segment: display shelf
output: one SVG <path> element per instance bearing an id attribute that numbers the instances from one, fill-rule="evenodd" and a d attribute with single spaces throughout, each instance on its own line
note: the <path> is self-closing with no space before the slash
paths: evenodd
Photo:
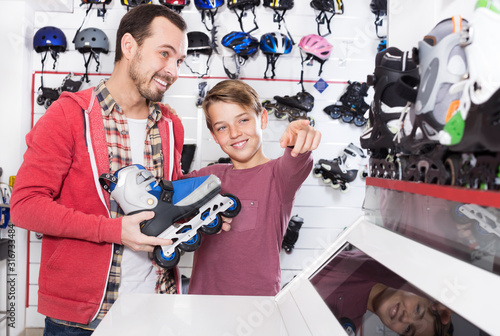
<path id="1" fill-rule="evenodd" d="M 468 203 L 474 203 L 483 206 L 488 206 L 500 208 L 500 192 L 496 191 L 479 190 L 467 188 L 432 184 L 428 184 L 420 182 L 411 182 L 396 180 L 368 177 L 366 179 L 366 185 L 371 186 L 423 195 L 425 195 L 457 202 Z"/>

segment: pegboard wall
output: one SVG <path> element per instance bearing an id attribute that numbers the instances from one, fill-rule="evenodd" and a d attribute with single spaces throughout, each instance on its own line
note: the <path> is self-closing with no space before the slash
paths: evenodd
<path id="1" fill-rule="evenodd" d="M 315 120 L 316 128 L 322 132 L 322 140 L 319 148 L 313 154 L 315 163 L 321 158 L 330 160 L 340 155 L 343 149 L 351 142 L 359 146 L 359 138 L 364 129 L 332 118 L 323 112 L 323 108 L 337 101 L 347 86 L 347 81 L 366 82 L 366 75 L 372 73 L 379 40 L 375 32 L 374 15 L 370 10 L 370 0 L 344 0 L 344 14 L 335 15 L 331 21 L 331 34 L 325 37 L 333 46 L 333 53 L 323 66 L 323 73 L 318 77 L 320 63 L 315 61 L 304 66 L 304 89 L 315 97 L 314 109 L 308 114 Z M 281 254 L 282 286 L 310 263 L 348 226 L 362 213 L 361 208 L 364 197 L 364 181 L 358 178 L 350 184 L 350 192 L 342 193 L 325 184 L 311 173 L 297 194 L 292 215 L 298 215 L 305 219 L 293 254 Z M 232 31 L 241 31 L 236 14 L 225 5 L 218 9 L 215 19 L 217 48 L 219 52 L 212 55 L 208 75 L 200 79 L 183 64 L 180 70 L 180 77 L 165 95 L 163 101 L 173 107 L 181 117 L 185 128 L 185 143 L 198 145 L 192 169 L 201 168 L 225 155 L 214 141 L 206 128 L 202 111 L 196 105 L 199 84 L 206 81 L 208 90 L 219 81 L 227 78 L 222 61 L 229 59 L 235 53 L 220 44 L 223 36 Z M 307 0 L 297 0 L 293 8 L 285 13 L 286 26 L 295 43 L 290 54 L 280 56 L 276 63 L 276 75 L 274 79 L 264 79 L 267 57 L 260 51 L 249 59 L 241 68 L 240 78 L 254 87 L 263 100 L 272 100 L 274 96 L 294 95 L 300 91 L 301 59 L 298 43 L 303 36 L 310 34 L 318 34 L 315 11 Z M 49 25 L 54 25 L 63 30 L 68 41 L 68 50 L 60 54 L 55 67 L 50 56 L 46 59 L 43 78 L 45 87 L 58 88 L 67 74 L 71 72 L 78 78 L 85 72 L 84 59 L 71 42 L 78 28 L 83 22 L 88 5 L 75 0 L 72 13 L 41 11 L 36 13 L 34 31 Z M 101 29 L 108 36 L 110 43 L 110 53 L 100 55 L 99 73 L 95 71 L 97 63 L 92 59 L 89 66 L 89 83 L 83 83 L 81 89 L 96 85 L 100 80 L 109 76 L 113 68 L 116 29 L 121 18 L 128 10 L 117 0 L 107 5 L 104 17 L 98 16 L 98 9 L 103 6 L 95 4 L 89 12 L 82 29 L 93 27 Z M 31 327 L 43 326 L 43 316 L 37 313 L 37 286 L 41 241 L 32 233 L 30 238 L 29 297 L 26 326 Z M 279 120 L 271 114 L 268 127 L 264 132 L 264 151 L 269 158 L 277 158 L 283 151 L 279 145 L 279 139 L 288 124 L 288 120 Z M 259 29 L 250 33 L 259 40 L 262 34 L 279 31 L 286 34 L 285 26 L 273 21 L 274 11 L 260 4 L 255 10 Z M 33 50 L 32 79 L 32 121 L 33 125 L 44 113 L 46 107 L 36 104 L 41 74 L 41 56 Z M 188 24 L 188 31 L 200 31 L 212 36 L 201 20 L 201 14 L 192 2 L 180 12 Z M 201 73 L 205 73 L 206 55 L 201 54 L 198 58 L 188 57 L 186 61 L 192 69 Z M 180 267 L 183 274 L 190 275 L 192 256 L 187 252 L 181 259 Z M 253 15 L 249 10 L 243 20 L 245 31 L 253 27 Z M 370 102 L 373 89 L 370 89 L 366 102 Z M 321 86 L 316 85 L 320 78 L 326 83 Z M 325 33 L 327 28 L 322 24 L 321 33 Z"/>

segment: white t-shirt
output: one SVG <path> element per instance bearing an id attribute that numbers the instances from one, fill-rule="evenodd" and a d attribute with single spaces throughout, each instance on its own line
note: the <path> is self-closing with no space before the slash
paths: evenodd
<path id="1" fill-rule="evenodd" d="M 134 251 L 125 246 L 123 252 L 121 266 L 121 278 L 119 290 L 119 295 L 125 293 L 154 293 L 156 282 L 156 273 L 148 256 L 148 252 L 140 251 Z M 146 137 L 146 131 L 147 119 L 133 119 L 127 118 L 133 163 L 144 165 L 144 149 Z"/>

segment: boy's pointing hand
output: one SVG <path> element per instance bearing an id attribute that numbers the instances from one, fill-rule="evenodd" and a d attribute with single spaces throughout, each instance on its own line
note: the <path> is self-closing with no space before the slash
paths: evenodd
<path id="1" fill-rule="evenodd" d="M 317 148 L 321 139 L 321 133 L 309 125 L 309 120 L 296 120 L 290 123 L 285 131 L 281 137 L 280 141 L 280 145 L 283 149 L 288 146 L 293 146 L 294 148 L 291 153 L 292 156 L 295 157 L 300 153 L 304 153 L 308 151 L 311 151 Z"/>

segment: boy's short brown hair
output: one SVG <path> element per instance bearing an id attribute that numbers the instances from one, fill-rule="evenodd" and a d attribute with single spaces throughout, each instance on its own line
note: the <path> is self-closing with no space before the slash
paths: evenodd
<path id="1" fill-rule="evenodd" d="M 209 108 L 213 103 L 220 102 L 231 103 L 236 104 L 245 109 L 253 110 L 258 116 L 262 114 L 262 104 L 256 91 L 251 86 L 240 80 L 224 80 L 215 85 L 207 94 L 203 101 L 202 106 L 206 119 L 206 123 L 209 130 L 213 132 L 210 116 L 208 112 Z"/>

